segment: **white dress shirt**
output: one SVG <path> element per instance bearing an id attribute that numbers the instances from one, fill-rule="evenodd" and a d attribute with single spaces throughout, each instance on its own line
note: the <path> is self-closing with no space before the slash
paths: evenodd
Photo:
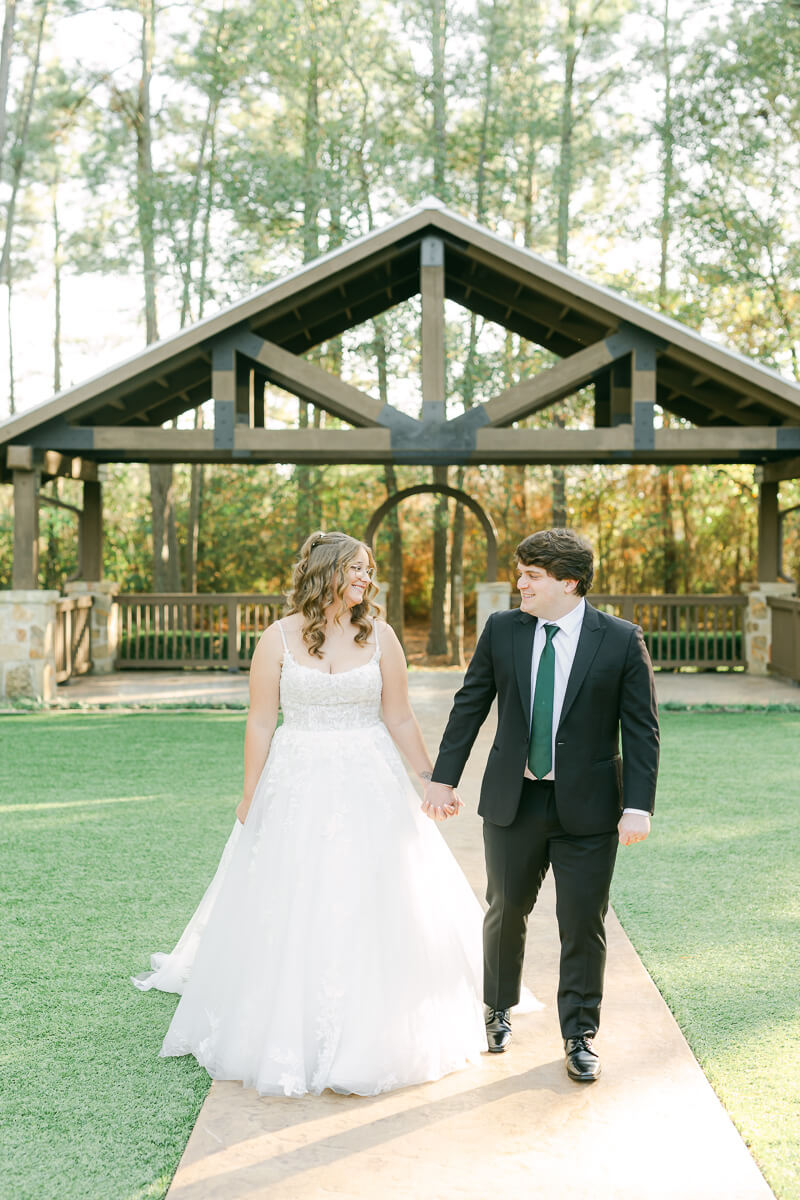
<path id="1" fill-rule="evenodd" d="M 585 601 L 582 597 L 578 604 L 568 613 L 554 621 L 537 620 L 533 644 L 531 667 L 531 710 L 529 722 L 529 734 L 533 710 L 533 701 L 539 664 L 546 641 L 546 626 L 553 624 L 558 626 L 560 632 L 551 639 L 555 655 L 555 670 L 553 703 L 552 758 L 553 768 L 543 778 L 547 780 L 555 780 L 555 743 L 568 681 L 574 660 L 585 613 Z M 634 812 L 649 816 L 646 810 L 626 808 L 622 812 Z M 527 764 L 523 775 L 529 779 L 536 779 Z"/>

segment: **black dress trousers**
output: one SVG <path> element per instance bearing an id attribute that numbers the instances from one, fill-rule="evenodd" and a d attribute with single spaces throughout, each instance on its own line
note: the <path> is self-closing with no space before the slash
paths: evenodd
<path id="1" fill-rule="evenodd" d="M 558 1009 L 563 1038 L 598 1032 L 606 953 L 605 919 L 618 843 L 618 829 L 591 835 L 567 834 L 557 816 L 553 782 L 525 780 L 518 812 L 510 826 L 500 826 L 484 820 L 484 840 L 488 882 L 486 898 L 489 906 L 484 923 L 484 1002 L 494 1009 L 511 1008 L 519 1001 L 527 922 L 549 866 L 553 869 L 557 902 L 557 917 L 561 946 Z"/>

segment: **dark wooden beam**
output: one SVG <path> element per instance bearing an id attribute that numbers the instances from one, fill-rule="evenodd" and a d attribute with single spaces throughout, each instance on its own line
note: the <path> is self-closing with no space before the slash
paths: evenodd
<path id="1" fill-rule="evenodd" d="M 637 345 L 634 349 L 632 357 L 631 394 L 634 441 L 634 450 L 639 451 L 647 451 L 653 449 L 655 444 L 654 416 L 656 397 L 656 351 L 652 345 Z"/>
<path id="2" fill-rule="evenodd" d="M 376 399 L 320 367 L 252 334 L 242 333 L 235 339 L 236 350 L 262 366 L 265 374 L 271 381 L 293 394 L 357 426 L 376 426 L 380 424 L 384 406 Z"/>
<path id="3" fill-rule="evenodd" d="M 758 580 L 772 582 L 777 581 L 780 556 L 779 538 L 780 531 L 778 495 L 778 482 L 763 482 L 759 486 L 758 501 Z"/>
<path id="4" fill-rule="evenodd" d="M 574 393 L 591 380 L 598 372 L 631 349 L 631 344 L 625 333 L 621 332 L 572 355 L 549 368 L 538 372 L 535 376 L 509 388 L 484 404 L 484 414 L 493 426 L 506 426 Z"/>
<path id="5" fill-rule="evenodd" d="M 610 371 L 606 370 L 595 376 L 594 383 L 594 423 L 596 428 L 603 428 L 611 426 L 610 393 Z"/>
<path id="6" fill-rule="evenodd" d="M 631 396 L 632 392 L 632 363 L 630 354 L 625 354 L 613 363 L 610 375 L 610 423 L 612 427 L 632 424 Z"/>
<path id="7" fill-rule="evenodd" d="M 14 502 L 14 530 L 12 584 L 12 590 L 30 590 L 38 588 L 39 560 L 39 498 L 40 475 L 38 470 L 13 469 Z"/>
<path id="8" fill-rule="evenodd" d="M 102 486 L 100 482 L 85 481 L 83 485 L 83 508 L 79 519 L 80 571 L 80 579 L 87 581 L 97 581 L 103 578 L 103 533 Z"/>
<path id="9" fill-rule="evenodd" d="M 214 400 L 214 419 L 213 442 L 215 449 L 232 449 L 235 423 L 236 387 L 235 354 L 233 342 L 228 337 L 215 342 L 212 349 L 212 393 Z"/>
<path id="10" fill-rule="evenodd" d="M 765 464 L 762 469 L 762 475 L 763 481 L 773 483 L 800 478 L 800 455 L 777 462 Z"/>

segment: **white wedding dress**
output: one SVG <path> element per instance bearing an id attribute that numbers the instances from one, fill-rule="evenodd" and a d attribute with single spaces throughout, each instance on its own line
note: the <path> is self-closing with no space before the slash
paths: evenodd
<path id="1" fill-rule="evenodd" d="M 477 1060 L 486 1043 L 481 994 L 481 907 L 435 824 L 425 815 L 379 712 L 382 681 L 379 645 L 369 663 L 336 675 L 300 666 L 285 647 L 280 686 L 283 723 L 276 731 L 244 826 L 236 821 L 211 884 L 172 954 L 153 954 L 153 973 L 133 979 L 137 987 L 183 993 L 161 1049 L 161 1056 L 193 1054 L 213 1078 L 240 1080 L 264 1094 L 295 1096 L 326 1090 L 368 1095 L 440 1077 Z"/>

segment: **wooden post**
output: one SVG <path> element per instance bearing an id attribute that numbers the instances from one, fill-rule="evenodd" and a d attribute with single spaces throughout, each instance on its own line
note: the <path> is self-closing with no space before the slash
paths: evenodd
<path id="1" fill-rule="evenodd" d="M 235 402 L 236 416 L 236 426 L 247 426 L 251 428 L 255 427 L 254 414 L 254 371 L 246 361 L 237 355 L 236 360 L 236 397 Z"/>
<path id="2" fill-rule="evenodd" d="M 214 419 L 213 444 L 215 449 L 232 449 L 234 444 L 235 407 L 237 390 L 234 364 L 234 350 L 230 344 L 220 341 L 214 343 L 212 350 L 212 392 L 214 400 Z"/>
<path id="3" fill-rule="evenodd" d="M 80 556 L 79 570 L 81 580 L 95 582 L 103 578 L 103 535 L 102 486 L 100 482 L 86 480 L 83 484 L 83 506 L 79 520 Z"/>
<path id="4" fill-rule="evenodd" d="M 777 580 L 779 560 L 778 482 L 763 482 L 759 483 L 758 508 L 758 580 L 764 582 L 773 582 Z"/>
<path id="5" fill-rule="evenodd" d="M 445 422 L 445 350 L 444 327 L 444 243 L 440 238 L 425 237 L 421 244 L 420 276 L 422 308 L 421 337 L 422 367 L 422 421 Z"/>
<path id="6" fill-rule="evenodd" d="M 228 597 L 226 604 L 227 610 L 228 639 L 227 644 L 227 656 L 228 672 L 239 672 L 239 646 L 241 634 L 241 611 L 238 596 Z"/>
<path id="7" fill-rule="evenodd" d="M 654 346 L 636 346 L 633 355 L 631 382 L 631 409 L 633 421 L 634 450 L 645 451 L 652 450 L 655 444 L 654 425 L 654 411 L 656 396 L 656 352 Z"/>
<path id="8" fill-rule="evenodd" d="M 609 369 L 598 375 L 594 381 L 594 424 L 596 428 L 609 427 L 611 423 L 611 370 Z"/>
<path id="9" fill-rule="evenodd" d="M 254 372 L 251 377 L 252 381 L 253 395 L 251 411 L 251 426 L 254 428 L 265 428 L 266 382 L 264 378 Z"/>
<path id="10" fill-rule="evenodd" d="M 614 363 L 611 369 L 610 402 L 610 423 L 612 427 L 622 424 L 632 424 L 631 397 L 631 355 L 625 355 Z"/>
<path id="11" fill-rule="evenodd" d="M 39 496 L 40 472 L 36 470 L 13 469 L 14 502 L 14 541 L 12 586 L 13 590 L 29 590 L 38 588 L 39 556 Z"/>

